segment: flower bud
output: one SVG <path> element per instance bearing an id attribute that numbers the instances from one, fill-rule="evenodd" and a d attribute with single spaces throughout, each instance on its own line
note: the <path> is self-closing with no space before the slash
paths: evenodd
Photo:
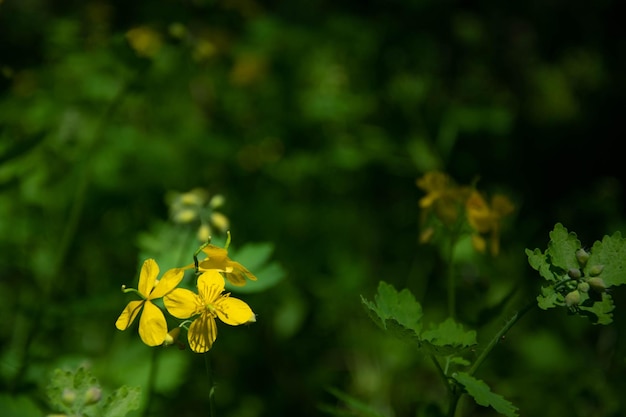
<path id="1" fill-rule="evenodd" d="M 91 386 L 85 393 L 84 400 L 84 404 L 87 405 L 91 405 L 96 403 L 99 402 L 102 396 L 102 391 L 99 387 L 95 386 Z"/>
<path id="2" fill-rule="evenodd" d="M 605 291 L 606 291 L 606 285 L 603 279 L 597 277 L 593 277 L 589 279 L 588 278 L 587 282 L 590 287 L 595 291 L 601 293 Z"/>
<path id="3" fill-rule="evenodd" d="M 570 278 L 577 279 L 581 278 L 582 274 L 579 268 L 570 268 L 567 272 Z"/>
<path id="4" fill-rule="evenodd" d="M 171 345 L 176 342 L 180 333 L 180 327 L 175 327 L 167 333 L 164 342 L 164 346 L 168 346 Z"/>
<path id="5" fill-rule="evenodd" d="M 585 293 L 589 291 L 590 287 L 590 285 L 586 282 L 582 282 L 578 284 L 577 289 L 581 292 Z"/>
<path id="6" fill-rule="evenodd" d="M 588 272 L 591 277 L 595 277 L 601 274 L 604 268 L 604 265 L 597 264 L 599 265 L 593 265 L 593 266 L 589 268 Z"/>
<path id="7" fill-rule="evenodd" d="M 570 307 L 579 304 L 581 297 L 579 290 L 575 290 L 570 292 L 565 296 L 565 302 L 568 307 Z"/>
<path id="8" fill-rule="evenodd" d="M 61 400 L 64 404 L 68 406 L 72 406 L 74 403 L 76 399 L 76 393 L 73 389 L 67 388 L 65 388 L 62 392 L 61 396 Z"/>
<path id="9" fill-rule="evenodd" d="M 225 203 L 225 199 L 223 195 L 217 194 L 213 196 L 209 202 L 209 206 L 212 208 L 217 208 L 221 206 Z"/>
<path id="10" fill-rule="evenodd" d="M 584 249 L 581 248 L 576 251 L 576 257 L 581 267 L 585 266 L 590 256 L 589 253 L 584 250 Z"/>

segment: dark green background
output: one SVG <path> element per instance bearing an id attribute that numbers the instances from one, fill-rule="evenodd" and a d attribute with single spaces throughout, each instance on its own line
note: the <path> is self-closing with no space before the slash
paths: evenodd
<path id="1" fill-rule="evenodd" d="M 424 415 L 445 402 L 445 392 L 431 364 L 371 325 L 360 303 L 360 294 L 371 299 L 380 279 L 413 290 L 434 322 L 446 316 L 441 263 L 432 247 L 417 245 L 420 192 L 414 180 L 430 169 L 443 169 L 464 185 L 478 178 L 480 190 L 509 194 L 517 208 L 503 232 L 500 257 L 472 257 L 459 264 L 459 320 L 482 330 L 482 344 L 516 306 L 514 301 L 503 311 L 488 311 L 510 288 L 519 287 L 521 301 L 537 292 L 540 281 L 527 264 L 523 248 L 543 248 L 556 221 L 576 232 L 587 247 L 605 234 L 624 229 L 623 109 L 626 39 L 621 34 L 623 7 L 616 2 L 371 1 L 349 2 L 162 1 L 158 2 L 3 0 L 0 9 L 0 389 L 14 398 L 27 398 L 47 413 L 43 388 L 53 368 L 88 364 L 106 388 L 144 384 L 150 349 L 141 343 L 134 329 L 121 333 L 114 328 L 115 319 L 129 298 L 119 292 L 120 284 L 134 285 L 140 260 L 138 237 L 168 217 L 164 194 L 199 187 L 224 195 L 235 246 L 251 242 L 273 242 L 276 260 L 287 270 L 285 281 L 265 292 L 243 296 L 259 316 L 255 325 L 235 329 L 222 325 L 213 355 L 219 416 L 320 415 L 319 404 L 339 404 L 326 388 L 337 387 L 392 416 Z M 509 335 L 478 375 L 529 415 L 621 416 L 626 365 L 623 329 L 626 305 L 622 289 L 615 289 L 615 323 L 602 329 L 560 310 L 531 312 Z M 203 357 L 168 349 L 160 369 L 161 384 L 150 408 L 150 415 L 204 416 L 207 406 Z M 138 57 L 123 34 L 137 26 L 148 26 L 163 36 L 162 50 L 152 58 Z M 192 51 L 200 38 L 211 42 L 216 52 L 204 61 L 195 60 Z M 250 58 L 260 69 L 242 81 L 233 76 L 233 68 Z M 167 33 L 173 22 L 186 26 L 189 36 L 178 40 Z M 475 408 L 472 415 L 494 415 L 487 409 Z"/>

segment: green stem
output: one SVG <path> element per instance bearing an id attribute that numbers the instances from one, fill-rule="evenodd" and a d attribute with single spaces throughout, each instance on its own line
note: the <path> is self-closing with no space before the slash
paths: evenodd
<path id="1" fill-rule="evenodd" d="M 149 416 L 150 406 L 153 402 L 152 400 L 154 396 L 156 383 L 156 379 L 158 371 L 158 353 L 160 349 L 154 348 L 153 347 L 150 363 L 147 385 L 146 403 L 146 407 L 143 414 L 145 416 Z"/>
<path id="2" fill-rule="evenodd" d="M 493 348 L 497 345 L 516 322 L 536 304 L 536 300 L 531 300 L 528 304 L 514 314 L 505 324 L 495 336 L 491 339 L 489 343 L 476 360 L 468 372 L 471 376 L 475 373 L 487 357 Z"/>
<path id="3" fill-rule="evenodd" d="M 457 240 L 455 235 L 453 236 L 449 243 L 448 251 L 446 255 L 447 261 L 447 288 L 448 316 L 453 319 L 455 319 L 456 313 L 456 287 L 454 265 L 454 249 Z"/>
<path id="4" fill-rule="evenodd" d="M 209 417 L 216 417 L 215 410 L 214 399 L 215 389 L 212 369 L 211 366 L 211 362 L 209 352 L 204 353 L 205 362 L 205 366 L 207 374 L 207 378 L 209 387 Z"/>

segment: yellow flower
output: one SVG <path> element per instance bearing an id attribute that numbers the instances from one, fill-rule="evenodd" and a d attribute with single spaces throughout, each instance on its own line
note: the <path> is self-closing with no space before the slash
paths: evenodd
<path id="1" fill-rule="evenodd" d="M 466 201 L 466 213 L 469 225 L 477 232 L 472 237 L 473 244 L 476 250 L 480 252 L 484 252 L 486 248 L 486 243 L 481 234 L 490 233 L 490 248 L 492 255 L 496 256 L 499 252 L 499 237 L 501 225 L 501 218 L 513 212 L 514 206 L 507 197 L 500 195 L 494 195 L 491 200 L 491 205 L 489 205 L 478 191 L 474 190 Z"/>
<path id="2" fill-rule="evenodd" d="M 140 274 L 138 288 L 136 291 L 142 298 L 142 300 L 131 301 L 127 305 L 116 321 L 116 327 L 120 330 L 126 330 L 134 321 L 139 312 L 143 309 L 139 324 L 139 334 L 143 342 L 149 346 L 159 346 L 165 341 L 167 333 L 167 325 L 165 317 L 160 308 L 155 305 L 152 301 L 162 297 L 171 291 L 179 284 L 183 277 L 184 273 L 183 269 L 177 268 L 167 271 L 163 276 L 161 280 L 157 281 L 157 277 L 159 273 L 159 268 L 154 259 L 147 259 L 143 265 Z"/>
<path id="3" fill-rule="evenodd" d="M 239 325 L 255 321 L 255 315 L 247 304 L 241 300 L 230 297 L 230 293 L 224 293 L 225 281 L 221 274 L 216 270 L 209 270 L 199 276 L 197 286 L 198 294 L 186 289 L 176 289 L 164 297 L 164 304 L 169 312 L 175 317 L 182 319 L 186 319 L 193 316 L 197 316 L 191 324 L 188 331 L 188 341 L 191 348 L 194 352 L 201 353 L 207 352 L 211 347 L 217 336 L 217 329 L 215 317 L 217 317 L 223 322 L 230 325 Z"/>
<path id="4" fill-rule="evenodd" d="M 457 219 L 461 208 L 469 190 L 467 187 L 458 187 L 447 174 L 436 171 L 432 171 L 427 173 L 422 177 L 416 180 L 417 186 L 427 192 L 426 196 L 422 197 L 419 202 L 419 206 L 427 213 L 433 209 L 438 218 L 446 225 L 452 225 Z"/>
<path id="5" fill-rule="evenodd" d="M 257 277 L 250 272 L 249 270 L 239 263 L 231 260 L 228 256 L 227 250 L 210 244 L 201 250 L 208 256 L 205 260 L 199 262 L 199 271 L 214 270 L 218 270 L 224 273 L 225 278 L 233 285 L 238 286 L 244 286 L 247 278 L 256 282 Z"/>
<path id="6" fill-rule="evenodd" d="M 133 28 L 126 32 L 126 37 L 130 45 L 139 56 L 151 58 L 155 56 L 159 51 L 161 49 L 162 43 L 161 35 L 153 29 L 143 26 Z"/>

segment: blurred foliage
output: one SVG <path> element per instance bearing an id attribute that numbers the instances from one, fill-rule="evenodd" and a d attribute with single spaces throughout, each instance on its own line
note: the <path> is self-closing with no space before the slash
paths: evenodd
<path id="1" fill-rule="evenodd" d="M 446 396 L 430 363 L 399 342 L 386 340 L 361 307 L 360 294 L 373 294 L 380 279 L 412 291 L 435 323 L 445 320 L 445 292 L 436 250 L 419 244 L 418 177 L 430 170 L 441 169 L 463 184 L 478 178 L 483 189 L 511 194 L 518 209 L 502 237 L 497 258 L 473 253 L 470 241 L 455 254 L 460 293 L 457 316 L 464 324 L 491 335 L 520 298 L 536 296 L 540 283 L 525 259 L 524 248 L 545 247 L 545 235 L 557 221 L 576 231 L 583 243 L 625 228 L 623 158 L 617 147 L 624 132 L 619 104 L 623 101 L 625 60 L 620 4 L 611 1 L 585 2 L 510 3 L 415 0 L 380 2 L 261 2 L 253 0 L 188 0 L 159 2 L 2 0 L 0 6 L 0 408 L 18 417 L 52 412 L 43 395 L 52 370 L 88 368 L 108 392 L 124 385 L 146 387 L 153 359 L 158 366 L 154 396 L 142 398 L 142 414 L 190 416 L 207 409 L 208 388 L 203 358 L 188 351 L 151 350 L 139 342 L 134 331 L 119 333 L 113 323 L 126 302 L 119 285 L 134 283 L 148 243 L 168 217 L 169 193 L 201 188 L 223 195 L 235 251 L 256 248 L 259 265 L 279 265 L 285 280 L 245 298 L 258 315 L 256 324 L 224 330 L 211 351 L 219 416 L 320 415 L 320 405 L 340 404 L 337 391 L 358 398 L 385 415 L 434 415 Z M 623 414 L 624 373 L 626 365 L 624 294 L 620 288 L 611 294 L 618 309 L 612 325 L 599 327 L 553 310 L 529 313 L 493 353 L 479 377 L 529 415 L 617 416 Z M 172 237 L 170 254 L 185 254 L 181 241 L 194 239 L 196 230 Z M 488 409 L 465 405 L 465 415 L 492 415 Z"/>

